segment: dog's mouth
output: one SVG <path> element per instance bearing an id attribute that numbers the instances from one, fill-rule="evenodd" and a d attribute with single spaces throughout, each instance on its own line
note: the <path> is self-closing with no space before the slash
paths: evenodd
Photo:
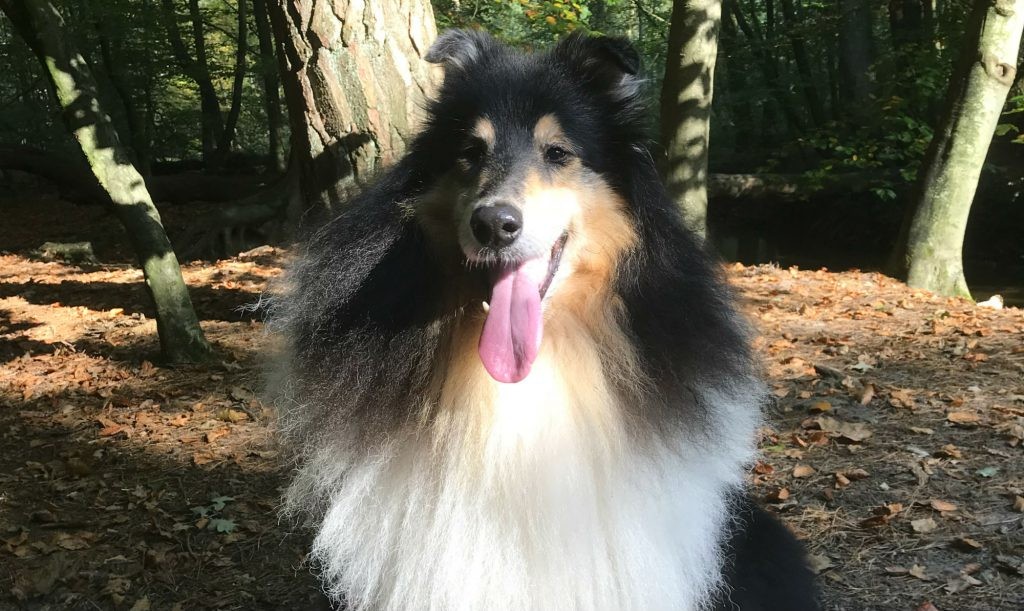
<path id="1" fill-rule="evenodd" d="M 486 370 L 495 380 L 505 383 L 517 383 L 528 375 L 540 348 L 543 326 L 542 303 L 558 271 L 568 234 L 564 232 L 555 243 L 549 253 L 509 264 L 499 264 L 490 270 L 490 301 L 483 303 L 486 316 L 478 347 L 479 354 Z"/>

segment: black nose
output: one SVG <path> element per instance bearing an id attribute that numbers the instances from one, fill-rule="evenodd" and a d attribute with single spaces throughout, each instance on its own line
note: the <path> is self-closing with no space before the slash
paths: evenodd
<path id="1" fill-rule="evenodd" d="M 499 248 L 509 246 L 518 238 L 522 229 L 522 215 L 517 207 L 507 204 L 497 204 L 477 208 L 473 213 L 470 220 L 471 229 L 474 236 L 480 244 L 486 247 Z"/>

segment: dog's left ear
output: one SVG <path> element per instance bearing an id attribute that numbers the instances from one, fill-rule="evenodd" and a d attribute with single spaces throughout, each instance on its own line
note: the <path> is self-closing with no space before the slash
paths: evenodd
<path id="1" fill-rule="evenodd" d="M 640 68 L 640 55 L 627 39 L 619 37 L 593 36 L 578 33 L 574 33 L 559 42 L 554 49 L 554 56 L 564 64 L 587 85 L 595 85 L 611 93 L 618 93 L 625 97 L 635 92 Z"/>
<path id="2" fill-rule="evenodd" d="M 495 45 L 494 39 L 487 33 L 479 30 L 459 29 L 449 29 L 442 33 L 429 48 L 424 58 L 428 62 L 441 65 L 447 69 L 464 70 L 485 56 Z"/>

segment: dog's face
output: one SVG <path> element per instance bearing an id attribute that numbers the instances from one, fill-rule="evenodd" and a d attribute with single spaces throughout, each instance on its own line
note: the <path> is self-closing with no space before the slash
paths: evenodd
<path id="1" fill-rule="evenodd" d="M 438 40 L 428 57 L 446 66 L 445 84 L 433 110 L 435 130 L 445 139 L 453 159 L 417 213 L 423 227 L 440 248 L 459 253 L 467 275 L 483 275 L 485 287 L 481 306 L 486 313 L 478 349 L 485 368 L 499 382 L 517 382 L 525 378 L 541 346 L 544 317 L 561 308 L 577 308 L 602 291 L 621 253 L 634 238 L 626 204 L 607 179 L 608 147 L 613 146 L 602 105 L 613 105 L 615 89 L 632 75 L 607 45 L 619 43 L 577 38 L 544 55 L 522 55 L 481 35 L 460 31 Z M 606 90 L 593 89 L 595 78 L 604 78 Z"/>

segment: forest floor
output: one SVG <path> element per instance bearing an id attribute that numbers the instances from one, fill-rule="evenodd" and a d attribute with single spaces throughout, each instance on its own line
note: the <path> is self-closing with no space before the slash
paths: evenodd
<path id="1" fill-rule="evenodd" d="M 307 609 L 316 606 L 317 587 L 303 559 L 309 536 L 279 516 L 281 489 L 287 474 L 270 430 L 271 411 L 258 400 L 261 360 L 270 342 L 259 321 L 242 307 L 257 301 L 268 280 L 278 276 L 285 254 L 266 247 L 230 259 L 185 265 L 184 273 L 208 338 L 215 343 L 220 358 L 208 366 L 159 367 L 155 327 L 139 273 L 127 264 L 77 265 L 35 259 L 23 246 L 33 239 L 3 230 L 0 239 L 0 321 L 0 609 Z M 757 343 L 776 402 L 763 432 L 762 457 L 749 474 L 757 493 L 807 542 L 829 610 L 1018 611 L 1024 607 L 1024 310 L 990 309 L 959 300 L 939 299 L 874 273 L 813 271 L 732 265 L 728 272 L 759 332 Z M 82 219 L 49 240 L 85 239 Z M 40 227 L 25 219 L 14 227 Z"/>

